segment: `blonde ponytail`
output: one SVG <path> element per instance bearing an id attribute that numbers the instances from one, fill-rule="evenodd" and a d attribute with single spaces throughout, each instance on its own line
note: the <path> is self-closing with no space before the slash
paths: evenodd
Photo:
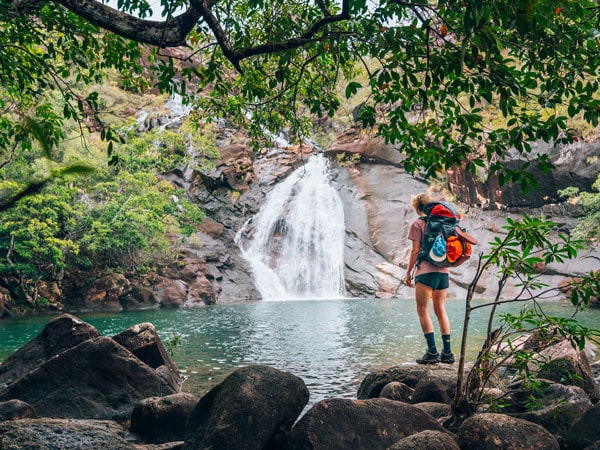
<path id="1" fill-rule="evenodd" d="M 432 200 L 430 198 L 427 193 L 422 193 L 413 197 L 412 202 L 412 206 L 416 211 L 421 212 L 423 211 L 423 207 Z"/>

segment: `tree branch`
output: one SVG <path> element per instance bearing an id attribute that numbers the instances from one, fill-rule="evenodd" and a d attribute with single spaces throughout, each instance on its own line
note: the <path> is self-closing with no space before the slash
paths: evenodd
<path id="1" fill-rule="evenodd" d="M 342 0 L 342 10 L 340 14 L 332 15 L 324 0 L 319 0 L 318 5 L 324 16 L 315 22 L 302 34 L 284 41 L 264 44 L 238 50 L 233 48 L 225 31 L 212 11 L 216 0 L 190 0 L 188 9 L 183 13 L 163 21 L 144 20 L 122 11 L 117 10 L 96 0 L 56 0 L 57 3 L 93 24 L 128 39 L 138 42 L 161 47 L 174 47 L 186 45 L 186 38 L 200 20 L 204 21 L 210 28 L 224 55 L 233 65 L 238 72 L 243 73 L 240 64 L 242 60 L 258 55 L 275 53 L 298 48 L 314 40 L 317 33 L 329 24 L 346 21 L 351 18 L 349 0 Z M 9 15 L 21 14 L 39 6 L 42 0 L 9 0 Z"/>
<path id="2" fill-rule="evenodd" d="M 243 72 L 240 66 L 240 59 L 232 47 L 226 34 L 219 22 L 212 12 L 211 8 L 212 4 L 209 0 L 189 0 L 192 7 L 199 11 L 200 14 L 203 19 L 210 28 L 214 35 L 224 55 L 233 65 L 238 72 L 243 73 Z"/>
<path id="3" fill-rule="evenodd" d="M 243 49 L 236 51 L 231 45 L 224 30 L 222 28 L 211 10 L 212 4 L 207 0 L 190 0 L 190 4 L 198 10 L 204 20 L 209 26 L 221 48 L 225 57 L 232 63 L 238 72 L 243 73 L 240 64 L 242 60 L 258 55 L 275 53 L 289 50 L 297 48 L 313 40 L 317 32 L 328 24 L 345 21 L 351 18 L 349 10 L 349 0 L 343 0 L 341 13 L 336 15 L 331 15 L 325 7 L 324 3 L 319 3 L 324 14 L 324 17 L 317 21 L 304 33 L 297 37 L 291 38 L 285 41 L 274 43 L 269 43 Z"/>
<path id="4" fill-rule="evenodd" d="M 121 36 L 131 40 L 161 47 L 175 47 L 185 45 L 187 36 L 194 28 L 202 16 L 193 4 L 182 14 L 164 21 L 155 21 L 140 19 L 94 0 L 55 0 L 61 5 L 95 25 L 101 27 Z"/>
<path id="5" fill-rule="evenodd" d="M 326 15 L 321 19 L 317 21 L 304 33 L 297 37 L 291 38 L 283 42 L 265 44 L 249 48 L 243 49 L 237 52 L 237 56 L 240 60 L 262 54 L 270 54 L 297 48 L 313 40 L 315 35 L 324 27 L 332 23 L 342 22 L 351 19 L 349 8 L 349 0 L 342 1 L 342 13 L 335 15 Z"/>

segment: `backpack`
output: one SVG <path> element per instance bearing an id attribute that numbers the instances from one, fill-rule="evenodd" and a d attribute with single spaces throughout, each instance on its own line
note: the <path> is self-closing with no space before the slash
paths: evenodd
<path id="1" fill-rule="evenodd" d="M 471 245 L 475 245 L 479 242 L 459 224 L 461 217 L 455 206 L 446 202 L 430 202 L 423 207 L 424 217 L 419 218 L 427 223 L 416 265 L 425 260 L 438 267 L 455 267 L 461 265 L 471 257 Z"/>

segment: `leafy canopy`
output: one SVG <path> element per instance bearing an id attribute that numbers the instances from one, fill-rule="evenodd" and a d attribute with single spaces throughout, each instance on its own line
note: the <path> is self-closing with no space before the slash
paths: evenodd
<path id="1" fill-rule="evenodd" d="M 31 122 L 43 127 L 48 144 L 57 145 L 63 138 L 63 121 L 76 119 L 83 127 L 92 117 L 102 128 L 104 124 L 98 94 L 82 89 L 86 84 L 98 82 L 108 68 L 119 71 L 123 89 L 140 90 L 153 86 L 164 92 L 180 92 L 199 109 L 198 119 L 226 117 L 249 129 L 257 140 L 268 130 L 276 131 L 289 126 L 299 137 L 309 133 L 313 118 L 334 116 L 344 104 L 344 96 L 360 99 L 359 118 L 366 125 L 371 126 L 408 156 L 405 165 L 410 170 L 424 169 L 430 177 L 458 163 L 474 171 L 481 166 L 501 171 L 501 181 L 527 180 L 526 167 L 508 170 L 501 164 L 511 146 L 528 159 L 532 140 L 566 143 L 579 139 L 581 130 L 570 129 L 568 119 L 575 117 L 597 128 L 600 109 L 598 82 L 600 6 L 593 0 L 444 1 L 408 0 L 368 1 L 364 0 L 218 1 L 156 1 L 153 12 L 146 0 L 117 0 L 118 11 L 95 0 L 74 1 L 0 0 L 0 122 L 0 155 L 5 162 L 18 151 L 28 151 L 32 145 Z M 58 88 L 63 96 L 62 109 L 57 110 L 47 93 Z M 102 133 L 112 155 L 113 132 L 105 126 Z M 490 105 L 502 117 L 500 122 L 485 119 Z M 543 157 L 536 162 L 545 170 L 549 164 Z M 337 87 L 343 82 L 342 97 Z"/>

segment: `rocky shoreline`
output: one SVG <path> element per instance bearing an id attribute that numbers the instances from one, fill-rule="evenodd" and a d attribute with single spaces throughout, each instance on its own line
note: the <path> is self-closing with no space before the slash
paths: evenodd
<path id="1" fill-rule="evenodd" d="M 552 371 L 538 374 L 541 388 L 534 390 L 515 382 L 505 391 L 500 391 L 500 384 L 485 387 L 488 395 L 504 399 L 502 409 L 493 413 L 483 404 L 469 414 L 454 405 L 457 373 L 455 366 L 441 365 L 430 367 L 409 364 L 391 367 L 370 373 L 362 380 L 355 399 L 327 398 L 306 409 L 310 394 L 303 380 L 293 374 L 262 365 L 240 367 L 201 398 L 182 391 L 179 371 L 171 361 L 152 323 L 141 323 L 112 337 L 101 336 L 95 328 L 72 315 L 64 314 L 49 321 L 41 333 L 0 364 L 0 449 L 136 449 L 140 450 L 243 449 L 289 450 L 294 449 L 395 449 L 600 449 L 600 431 L 596 424 L 600 416 L 600 388 L 585 352 L 573 349 L 567 341 L 551 342 L 538 351 L 569 370 L 569 378 Z"/>

